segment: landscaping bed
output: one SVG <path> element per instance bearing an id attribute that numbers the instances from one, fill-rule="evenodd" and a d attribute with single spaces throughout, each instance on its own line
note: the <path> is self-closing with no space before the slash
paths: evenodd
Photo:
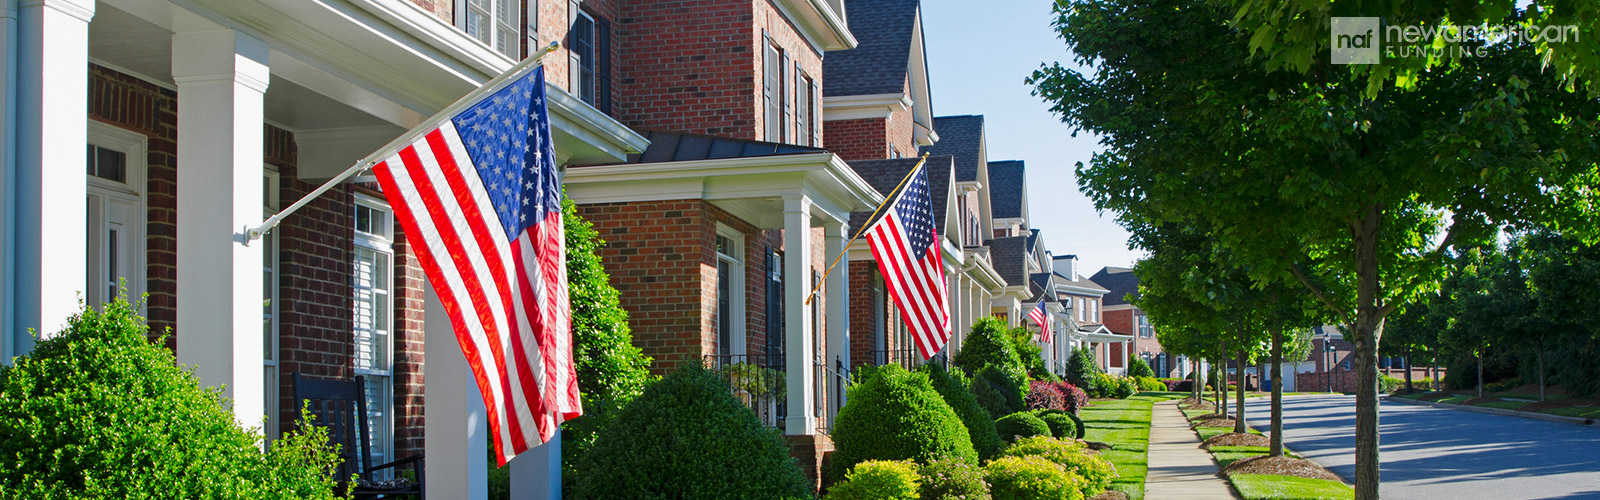
<path id="1" fill-rule="evenodd" d="M 1233 434 L 1234 420 L 1209 413 L 1205 410 L 1195 409 L 1183 412 L 1193 422 L 1195 431 L 1202 441 L 1201 447 L 1209 450 L 1219 467 L 1219 474 L 1229 480 L 1241 497 L 1247 500 L 1344 500 L 1353 498 L 1353 489 L 1328 470 L 1287 450 L 1284 457 L 1268 457 L 1270 441 L 1258 431 L 1252 428 L 1245 434 Z"/>
<path id="2" fill-rule="evenodd" d="M 1583 399 L 1570 397 L 1557 387 L 1547 387 L 1545 401 L 1538 401 L 1538 386 L 1523 386 L 1500 392 L 1487 394 L 1480 399 L 1475 391 L 1458 391 L 1422 392 L 1407 394 L 1395 394 L 1390 397 L 1439 403 L 1494 408 L 1581 418 L 1600 419 L 1600 399 Z"/>
<path id="3" fill-rule="evenodd" d="M 1098 400 L 1079 412 L 1086 429 L 1085 440 L 1109 444 L 1112 448 L 1101 452 L 1101 456 L 1112 462 L 1120 477 L 1112 482 L 1111 491 L 1123 492 L 1129 499 L 1136 500 L 1144 498 L 1144 484 L 1147 473 L 1148 449 L 1152 406 L 1156 402 L 1183 397 L 1187 393 L 1146 392 L 1121 400 Z"/>

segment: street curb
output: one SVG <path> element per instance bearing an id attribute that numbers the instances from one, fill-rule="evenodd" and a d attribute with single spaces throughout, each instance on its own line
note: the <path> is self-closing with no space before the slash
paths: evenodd
<path id="1" fill-rule="evenodd" d="M 1387 401 L 1452 409 L 1457 410 L 1515 417 L 1586 426 L 1590 426 L 1595 423 L 1593 418 L 1570 417 L 1564 416 L 1487 407 L 1483 407 L 1423 401 L 1385 396 Z"/>

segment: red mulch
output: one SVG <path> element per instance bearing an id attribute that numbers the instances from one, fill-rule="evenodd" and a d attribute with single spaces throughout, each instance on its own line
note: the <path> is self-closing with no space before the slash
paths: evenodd
<path id="1" fill-rule="evenodd" d="M 1217 419 L 1196 420 L 1191 424 L 1191 428 L 1204 427 L 1220 427 L 1231 428 L 1236 426 L 1236 420 L 1229 418 L 1215 418 Z"/>
<path id="2" fill-rule="evenodd" d="M 1109 490 L 1088 498 L 1085 500 L 1128 500 L 1129 497 L 1123 492 L 1115 490 Z"/>
<path id="3" fill-rule="evenodd" d="M 1195 416 L 1188 419 L 1191 423 L 1209 420 L 1213 420 L 1227 418 L 1223 415 L 1218 413 L 1209 413 L 1206 414 Z"/>
<path id="4" fill-rule="evenodd" d="M 1240 460 L 1232 463 L 1221 471 L 1224 475 L 1245 474 L 1285 475 L 1316 479 L 1341 480 L 1341 478 L 1319 465 L 1308 460 L 1286 457 L 1275 457 L 1261 456 Z"/>
<path id="5" fill-rule="evenodd" d="M 1203 442 L 1199 447 L 1203 449 L 1208 449 L 1213 446 L 1270 446 L 1270 440 L 1268 437 L 1256 434 L 1242 433 L 1229 433 L 1211 437 Z"/>
<path id="6" fill-rule="evenodd" d="M 1508 395 L 1518 395 L 1518 397 L 1526 395 L 1535 395 L 1539 394 L 1539 388 L 1538 384 L 1526 384 L 1526 385 L 1499 392 L 1493 394 Z M 1563 388 L 1553 385 L 1546 385 L 1545 392 L 1546 396 L 1563 395 L 1567 394 Z"/>

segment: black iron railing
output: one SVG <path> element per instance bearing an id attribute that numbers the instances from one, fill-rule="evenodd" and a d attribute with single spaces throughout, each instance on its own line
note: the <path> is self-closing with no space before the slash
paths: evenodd
<path id="1" fill-rule="evenodd" d="M 875 366 L 884 366 L 892 364 L 896 364 L 908 370 L 913 370 L 922 364 L 922 359 L 920 354 L 914 349 L 874 350 L 869 352 L 869 362 Z"/>
<path id="2" fill-rule="evenodd" d="M 706 367 L 727 381 L 730 392 L 742 403 L 753 411 L 761 422 L 768 427 L 783 428 L 786 409 L 786 399 L 787 379 L 781 354 L 768 355 L 709 355 L 705 357 Z"/>
<path id="3" fill-rule="evenodd" d="M 823 417 L 818 432 L 831 435 L 839 409 L 846 403 L 845 395 L 849 384 L 851 373 L 841 359 L 836 358 L 831 364 L 822 358 L 815 358 L 816 389 L 818 393 L 815 398 L 815 404 L 816 414 Z"/>

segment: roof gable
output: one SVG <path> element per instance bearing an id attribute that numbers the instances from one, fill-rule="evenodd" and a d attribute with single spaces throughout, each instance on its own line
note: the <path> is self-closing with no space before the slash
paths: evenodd
<path id="1" fill-rule="evenodd" d="M 989 162 L 988 166 L 991 189 L 991 201 L 994 219 L 1018 218 L 1026 218 L 1025 162 L 1016 160 Z"/>
<path id="2" fill-rule="evenodd" d="M 984 139 L 984 117 L 980 115 L 965 115 L 940 117 L 934 118 L 934 129 L 938 131 L 939 141 L 933 145 L 920 148 L 924 152 L 939 155 L 952 155 L 955 159 L 956 182 L 980 181 L 978 170 L 986 160 L 983 149 Z"/>
<path id="3" fill-rule="evenodd" d="M 1128 299 L 1131 296 L 1136 298 L 1138 293 L 1139 280 L 1137 276 L 1131 269 L 1115 267 L 1107 267 L 1100 270 L 1088 279 L 1108 290 L 1103 300 L 1104 304 L 1108 306 L 1130 303 Z"/>
<path id="4" fill-rule="evenodd" d="M 828 53 L 823 61 L 824 97 L 890 94 L 904 93 L 908 75 L 919 0 L 847 0 L 846 9 L 851 14 L 848 19 L 850 30 L 858 42 L 856 48 Z"/>
<path id="5" fill-rule="evenodd" d="M 887 199 L 893 196 L 895 190 L 920 159 L 915 157 L 883 160 L 869 160 L 850 162 L 850 166 L 858 175 Z M 935 232 L 941 235 L 945 234 L 946 214 L 950 206 L 951 168 L 952 158 L 948 156 L 928 156 L 925 167 L 928 177 L 931 204 L 936 212 L 934 216 Z M 853 212 L 851 216 L 850 224 L 852 233 L 867 226 L 873 221 L 871 212 Z"/>
<path id="6" fill-rule="evenodd" d="M 990 241 L 990 256 L 995 270 L 1006 282 L 1008 286 L 1025 286 L 1029 278 L 1026 265 L 1027 257 L 1027 238 L 1023 236 L 1014 236 L 994 239 Z"/>

